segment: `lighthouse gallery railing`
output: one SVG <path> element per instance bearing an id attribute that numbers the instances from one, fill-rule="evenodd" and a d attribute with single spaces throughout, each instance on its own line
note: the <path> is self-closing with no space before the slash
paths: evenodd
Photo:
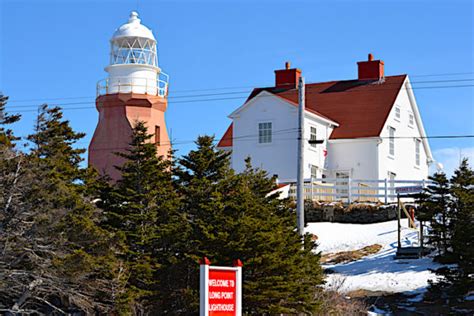
<path id="1" fill-rule="evenodd" d="M 98 81 L 96 88 L 96 95 L 98 96 L 117 93 L 137 93 L 167 97 L 168 93 L 169 77 L 164 73 L 160 73 L 160 78 L 153 79 L 153 78 L 125 77 L 120 77 L 108 78 Z"/>

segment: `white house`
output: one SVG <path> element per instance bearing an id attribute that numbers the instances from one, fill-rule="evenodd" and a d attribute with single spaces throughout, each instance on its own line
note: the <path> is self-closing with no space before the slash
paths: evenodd
<path id="1" fill-rule="evenodd" d="M 306 139 L 324 140 L 323 144 L 311 144 L 305 141 L 304 156 L 304 178 L 318 178 L 385 179 L 421 180 L 427 178 L 429 165 L 434 162 L 408 75 L 384 76 L 384 63 L 380 60 L 374 60 L 370 53 L 368 61 L 358 62 L 358 79 L 305 84 L 305 99 L 306 107 L 304 129 Z M 301 70 L 289 67 L 288 62 L 285 69 L 275 71 L 275 87 L 255 88 L 245 103 L 229 115 L 232 122 L 217 146 L 232 153 L 231 158 L 232 166 L 238 173 L 245 168 L 245 157 L 251 157 L 253 165 L 263 168 L 283 181 L 296 178 L 297 170 L 297 123 L 298 81 L 301 75 Z"/>

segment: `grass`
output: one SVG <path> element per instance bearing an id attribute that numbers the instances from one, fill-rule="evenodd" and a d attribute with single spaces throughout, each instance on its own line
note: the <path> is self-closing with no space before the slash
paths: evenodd
<path id="1" fill-rule="evenodd" d="M 366 256 L 376 253 L 380 251 L 383 245 L 378 244 L 374 244 L 362 248 L 357 250 L 332 253 L 322 255 L 321 259 L 321 263 L 326 264 L 333 264 L 346 263 L 358 260 Z"/>

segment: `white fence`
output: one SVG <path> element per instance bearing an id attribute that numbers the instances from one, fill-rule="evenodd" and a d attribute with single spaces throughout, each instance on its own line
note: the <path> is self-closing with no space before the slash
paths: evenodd
<path id="1" fill-rule="evenodd" d="M 382 180 L 366 179 L 338 178 L 313 178 L 311 179 L 305 179 L 304 194 L 304 199 L 307 200 L 328 202 L 339 201 L 346 203 L 359 202 L 382 202 L 386 204 L 395 201 L 397 197 L 395 190 L 397 187 L 416 186 L 420 186 L 424 187 L 430 182 L 426 180 L 400 180 L 380 179 Z M 296 198 L 296 183 L 292 182 L 289 192 L 289 198 Z"/>

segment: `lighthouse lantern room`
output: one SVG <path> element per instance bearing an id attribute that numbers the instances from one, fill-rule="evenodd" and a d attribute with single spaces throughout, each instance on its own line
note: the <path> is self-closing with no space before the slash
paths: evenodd
<path id="1" fill-rule="evenodd" d="M 152 31 L 142 24 L 136 12 L 132 12 L 127 23 L 118 28 L 113 35 L 111 40 L 110 63 L 105 69 L 109 74 L 109 78 L 99 81 L 97 88 L 97 94 L 126 93 L 130 92 L 157 95 L 164 97 L 167 95 L 168 81 L 168 76 L 159 68 L 156 44 L 157 43 Z"/>
<path id="2" fill-rule="evenodd" d="M 167 107 L 168 85 L 168 76 L 158 67 L 157 42 L 152 31 L 141 23 L 137 12 L 131 12 L 128 22 L 119 27 L 114 33 L 111 39 L 110 60 L 109 65 L 104 69 L 108 74 L 108 78 L 98 81 L 97 90 L 96 106 L 99 113 L 99 121 L 89 148 L 89 164 L 96 168 L 101 174 L 105 174 L 117 181 L 120 177 L 120 172 L 114 167 L 123 164 L 123 159 L 115 154 L 125 151 L 128 147 L 133 126 L 138 121 L 145 122 L 149 133 L 154 135 L 152 139 L 157 147 L 158 154 L 167 157 L 170 150 L 170 145 L 166 127 L 164 114 Z"/>

